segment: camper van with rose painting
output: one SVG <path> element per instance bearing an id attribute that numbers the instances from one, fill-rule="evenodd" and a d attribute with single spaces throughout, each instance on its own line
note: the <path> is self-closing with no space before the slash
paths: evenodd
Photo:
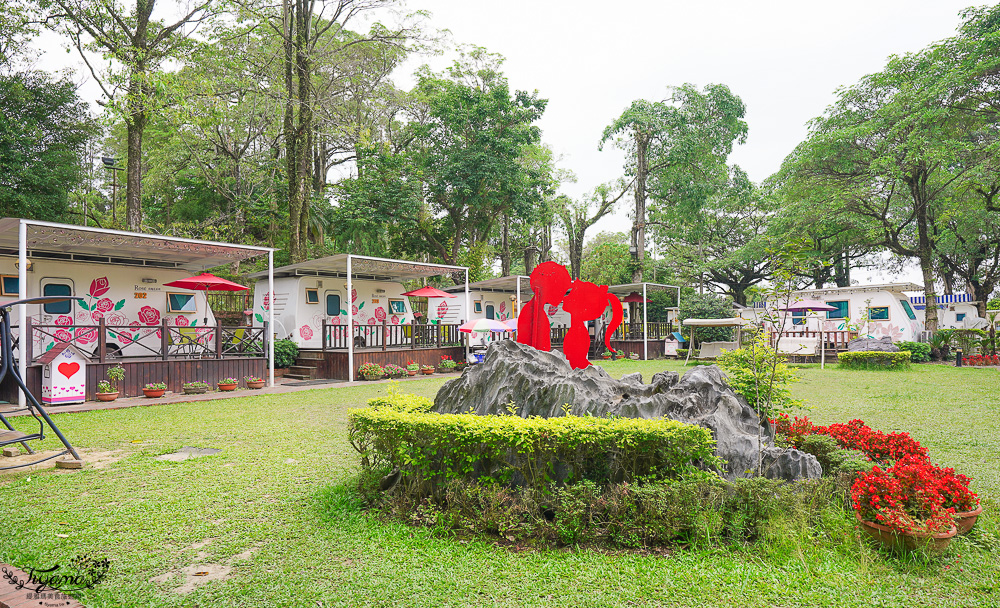
<path id="1" fill-rule="evenodd" d="M 335 326 L 329 329 L 328 339 L 331 345 L 339 339 L 342 344 L 349 317 L 347 306 L 351 307 L 357 329 L 355 333 L 355 347 L 381 346 L 386 337 L 382 325 L 407 325 L 413 321 L 414 317 L 408 297 L 401 295 L 406 291 L 401 283 L 360 279 L 352 281 L 351 293 L 348 298 L 346 279 L 337 276 L 275 276 L 273 299 L 267 292 L 267 279 L 258 279 L 254 293 L 253 324 L 258 327 L 268 320 L 271 306 L 275 307 L 273 335 L 278 339 L 290 339 L 301 349 L 321 349 L 323 344 L 323 324 Z M 396 335 L 402 341 L 402 335 L 390 332 L 390 343 Z M 281 275 L 283 270 L 278 268 L 274 274 Z"/>
<path id="2" fill-rule="evenodd" d="M 215 319 L 204 292 L 167 287 L 163 284 L 190 276 L 187 270 L 33 258 L 27 272 L 27 293 L 21 294 L 15 256 L 0 257 L 0 296 L 7 300 L 23 297 L 56 296 L 75 296 L 75 299 L 42 304 L 29 316 L 36 329 L 32 333 L 32 352 L 35 357 L 51 348 L 58 341 L 70 342 L 88 353 L 96 349 L 98 341 L 98 325 L 102 319 L 106 327 L 106 339 L 110 356 L 133 357 L 150 356 L 160 348 L 162 321 L 171 326 L 196 328 L 191 333 L 208 341 Z M 16 306 L 12 312 L 12 323 L 20 328 L 19 310 Z"/>

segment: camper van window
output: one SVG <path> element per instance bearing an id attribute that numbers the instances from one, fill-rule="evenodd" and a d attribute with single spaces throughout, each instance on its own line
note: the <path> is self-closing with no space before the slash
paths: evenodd
<path id="1" fill-rule="evenodd" d="M 956 322 L 960 322 L 964 321 L 965 318 L 967 313 L 956 313 Z"/>
<path id="2" fill-rule="evenodd" d="M 482 313 L 482 301 L 478 300 L 474 301 L 474 311 L 477 315 Z"/>
<path id="3" fill-rule="evenodd" d="M 319 302 L 318 289 L 314 288 L 307 288 L 305 291 L 307 304 L 318 304 Z"/>
<path id="4" fill-rule="evenodd" d="M 404 300 L 400 299 L 389 299 L 389 309 L 392 314 L 402 315 L 406 314 L 406 305 Z"/>
<path id="5" fill-rule="evenodd" d="M 193 294 L 177 293 L 167 293 L 167 313 L 196 313 L 196 302 Z"/>
<path id="6" fill-rule="evenodd" d="M 868 320 L 889 320 L 889 307 L 868 307 Z"/>
<path id="7" fill-rule="evenodd" d="M 56 283 L 49 283 L 43 286 L 43 296 L 68 296 L 72 295 L 72 288 L 70 284 Z M 44 304 L 43 311 L 48 314 L 71 314 L 72 310 L 72 301 L 68 299 L 66 300 Z"/>
<path id="8" fill-rule="evenodd" d="M 2 285 L 0 285 L 0 295 L 5 296 L 12 296 L 16 297 L 19 296 L 19 277 L 11 275 L 0 275 L 0 281 L 2 281 Z"/>
<path id="9" fill-rule="evenodd" d="M 341 313 L 341 299 L 339 294 L 331 293 L 326 295 L 326 312 L 327 316 L 339 316 Z"/>
<path id="10" fill-rule="evenodd" d="M 849 301 L 828 301 L 825 303 L 838 309 L 837 310 L 827 311 L 827 319 L 844 319 L 849 317 Z"/>
<path id="11" fill-rule="evenodd" d="M 792 322 L 793 326 L 799 326 L 806 325 L 805 311 L 792 311 Z"/>
<path id="12" fill-rule="evenodd" d="M 495 310 L 494 305 L 490 304 L 487 304 L 486 309 L 486 318 L 492 320 L 495 318 Z"/>
<path id="13" fill-rule="evenodd" d="M 909 319 L 912 320 L 916 320 L 916 316 L 910 304 L 907 300 L 900 300 L 900 302 Z"/>

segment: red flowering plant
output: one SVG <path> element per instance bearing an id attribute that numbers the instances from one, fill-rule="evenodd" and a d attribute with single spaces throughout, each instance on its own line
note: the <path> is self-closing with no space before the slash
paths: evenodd
<path id="1" fill-rule="evenodd" d="M 854 508 L 861 519 L 882 525 L 902 533 L 935 533 L 946 532 L 954 528 L 954 507 L 945 507 L 945 497 L 938 479 L 941 469 L 920 458 L 909 456 L 900 460 L 891 468 L 884 470 L 877 466 L 867 473 L 859 474 L 852 486 L 851 493 Z"/>
<path id="2" fill-rule="evenodd" d="M 806 417 L 792 419 L 786 414 L 779 414 L 776 418 L 771 420 L 778 438 L 791 447 L 799 447 L 804 437 L 813 434 L 827 435 L 835 439 L 841 448 L 861 451 L 871 460 L 884 463 L 889 463 L 911 455 L 927 461 L 928 455 L 927 449 L 922 446 L 907 433 L 885 433 L 871 428 L 860 419 L 852 420 L 845 424 L 834 424 L 827 426 L 815 425 Z"/>
<path id="3" fill-rule="evenodd" d="M 452 369 L 456 367 L 456 363 L 450 356 L 446 355 L 442 355 L 439 365 L 442 369 Z"/>
<path id="4" fill-rule="evenodd" d="M 996 355 L 987 355 L 980 354 L 976 355 L 972 355 L 962 358 L 963 365 L 972 366 L 996 366 L 1000 365 L 1000 356 Z"/>

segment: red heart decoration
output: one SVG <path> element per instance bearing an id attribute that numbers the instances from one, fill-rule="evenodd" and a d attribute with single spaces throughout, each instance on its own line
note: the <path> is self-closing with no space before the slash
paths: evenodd
<path id="1" fill-rule="evenodd" d="M 68 379 L 78 372 L 80 368 L 80 364 L 76 362 L 69 363 L 65 362 L 58 365 L 58 371 Z"/>

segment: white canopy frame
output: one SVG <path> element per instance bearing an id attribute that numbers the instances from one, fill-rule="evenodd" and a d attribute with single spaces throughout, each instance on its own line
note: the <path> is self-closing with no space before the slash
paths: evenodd
<path id="1" fill-rule="evenodd" d="M 47 257 L 56 256 L 60 259 L 76 260 L 113 265 L 136 265 L 154 268 L 170 268 L 203 271 L 228 263 L 249 259 L 268 254 L 269 292 L 273 292 L 273 248 L 226 243 L 41 221 L 19 218 L 1 218 L 0 223 L 0 251 L 12 251 L 15 244 L 17 248 L 19 298 L 28 298 L 28 262 L 30 257 Z M 274 385 L 274 339 L 267 335 L 269 366 L 268 386 Z M 22 378 L 26 377 L 28 360 L 25 356 L 18 355 L 18 370 Z M 22 325 L 28 314 L 28 307 L 39 305 L 20 304 L 18 310 Z M 273 327 L 273 306 L 269 313 L 269 327 Z M 25 398 L 22 392 L 19 396 L 19 406 L 25 406 Z M 24 352 L 24 336 L 21 336 L 20 354 Z"/>
<path id="2" fill-rule="evenodd" d="M 741 342 L 741 337 L 742 328 L 747 322 L 739 317 L 732 317 L 730 318 L 708 319 L 685 319 L 681 324 L 691 327 L 691 337 L 685 362 L 685 367 L 688 363 L 692 353 L 695 349 L 695 327 L 737 327 L 736 342 L 739 346 Z"/>
<path id="3" fill-rule="evenodd" d="M 642 303 L 643 321 L 642 319 L 643 337 L 643 360 L 648 360 L 648 326 L 647 322 L 648 304 L 648 295 L 650 291 L 657 291 L 676 290 L 677 294 L 676 306 L 680 306 L 680 301 L 681 287 L 672 285 L 646 282 L 625 284 L 609 286 L 608 291 L 612 294 L 619 295 L 627 295 L 633 292 L 641 292 L 643 302 Z"/>

